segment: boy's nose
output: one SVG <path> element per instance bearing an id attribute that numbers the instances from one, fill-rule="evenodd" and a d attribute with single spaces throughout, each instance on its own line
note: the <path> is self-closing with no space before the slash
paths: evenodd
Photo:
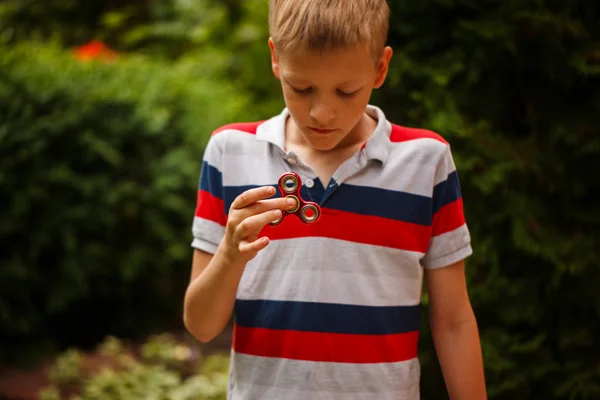
<path id="1" fill-rule="evenodd" d="M 318 123 L 319 127 L 327 129 L 332 127 L 331 125 L 335 118 L 336 113 L 334 108 L 327 105 L 323 103 L 319 103 L 312 106 L 310 113 L 310 117 Z"/>

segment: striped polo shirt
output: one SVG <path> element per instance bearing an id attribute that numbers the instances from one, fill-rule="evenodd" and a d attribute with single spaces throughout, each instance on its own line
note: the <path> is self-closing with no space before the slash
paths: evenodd
<path id="1" fill-rule="evenodd" d="M 228 399 L 419 399 L 420 366 L 417 358 L 423 273 L 424 268 L 439 268 L 461 260 L 472 253 L 469 232 L 465 221 L 458 177 L 448 142 L 431 131 L 403 127 L 390 123 L 380 109 L 370 105 L 366 111 L 377 120 L 376 130 L 363 147 L 337 169 L 330 182 L 321 182 L 314 171 L 285 146 L 284 131 L 288 110 L 266 121 L 228 125 L 215 131 L 208 142 L 203 161 L 192 231 L 194 248 L 214 253 L 224 233 L 229 207 L 237 196 L 250 188 L 266 185 L 277 187 L 278 178 L 286 171 L 296 172 L 303 180 L 302 197 L 321 205 L 322 216 L 315 224 L 304 224 L 294 215 L 288 215 L 279 226 L 265 226 L 259 236 L 268 236 L 272 242 L 246 265 L 236 296 L 228 394 Z"/>

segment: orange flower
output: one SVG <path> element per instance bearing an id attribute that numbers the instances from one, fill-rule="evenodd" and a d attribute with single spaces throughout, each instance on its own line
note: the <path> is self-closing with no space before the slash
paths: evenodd
<path id="1" fill-rule="evenodd" d="M 78 59 L 83 61 L 88 60 L 97 59 L 108 60 L 112 60 L 116 57 L 117 53 L 108 47 L 102 42 L 97 40 L 94 40 L 84 45 L 80 46 L 75 49 L 75 55 Z"/>

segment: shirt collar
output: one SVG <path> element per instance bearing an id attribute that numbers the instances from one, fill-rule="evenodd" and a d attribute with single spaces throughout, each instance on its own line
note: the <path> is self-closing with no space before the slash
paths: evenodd
<path id="1" fill-rule="evenodd" d="M 391 144 L 390 137 L 392 126 L 385 116 L 381 109 L 372 105 L 368 105 L 366 111 L 371 116 L 375 118 L 378 122 L 375 130 L 363 148 L 364 154 L 367 160 L 373 159 L 385 163 L 388 157 Z M 258 126 L 256 134 L 257 139 L 269 142 L 276 146 L 280 150 L 282 154 L 286 154 L 285 143 L 285 130 L 286 120 L 289 115 L 289 110 L 285 107 L 280 114 L 275 116 Z"/>

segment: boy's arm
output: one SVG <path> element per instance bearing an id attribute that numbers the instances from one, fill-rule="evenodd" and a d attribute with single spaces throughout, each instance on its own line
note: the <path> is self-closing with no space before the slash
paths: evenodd
<path id="1" fill-rule="evenodd" d="M 450 399 L 455 400 L 482 400 L 487 398 L 486 394 L 484 373 L 479 334 L 476 319 L 469 300 L 465 279 L 464 260 L 445 267 L 425 270 L 425 277 L 429 297 L 430 323 L 434 343 Z"/>
<path id="2" fill-rule="evenodd" d="M 234 306 L 237 287 L 244 269 L 244 265 L 227 265 L 222 257 L 216 256 L 195 248 L 193 256 L 192 271 L 190 282 L 186 291 L 184 301 L 184 323 L 187 330 L 198 340 L 205 343 L 210 341 L 221 332 L 231 318 Z"/>
<path id="3" fill-rule="evenodd" d="M 189 332 L 202 342 L 208 342 L 221 332 L 229 320 L 233 311 L 237 289 L 244 269 L 247 263 L 269 244 L 269 240 L 266 236 L 259 239 L 258 235 L 264 226 L 280 218 L 282 211 L 295 204 L 293 201 L 282 197 L 270 199 L 275 193 L 275 189 L 271 185 L 247 190 L 240 195 L 232 202 L 227 219 L 224 235 L 214 255 L 195 249 L 191 279 L 184 297 L 184 323 Z"/>

